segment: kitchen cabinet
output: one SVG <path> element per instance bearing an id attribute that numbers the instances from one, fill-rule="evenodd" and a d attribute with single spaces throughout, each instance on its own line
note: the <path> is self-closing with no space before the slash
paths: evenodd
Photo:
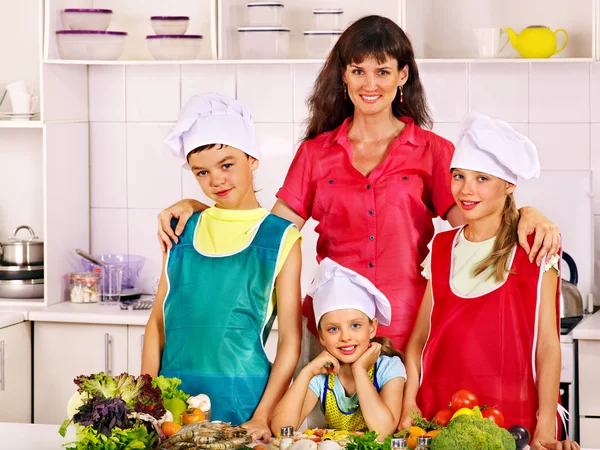
<path id="1" fill-rule="evenodd" d="M 127 368 L 128 373 L 136 376 L 140 375 L 141 370 L 142 352 L 144 341 L 145 326 L 130 326 L 128 328 L 128 345 Z"/>
<path id="2" fill-rule="evenodd" d="M 598 382 L 598 373 L 600 373 L 600 341 L 584 340 L 579 340 L 578 347 L 579 379 L 579 412 L 580 416 L 591 416 L 600 417 L 600 385 Z"/>
<path id="3" fill-rule="evenodd" d="M 12 422 L 31 423 L 31 327 L 29 322 L 22 322 L 17 324 L 6 327 L 0 329 L 0 406 L 0 422 Z"/>
<path id="4" fill-rule="evenodd" d="M 73 379 L 78 376 L 99 372 L 117 375 L 128 371 L 128 325 L 107 325 L 35 322 L 34 329 L 34 423 L 51 423 L 58 424 L 67 418 L 66 408 L 69 400 L 76 389 Z"/>
<path id="5" fill-rule="evenodd" d="M 600 448 L 600 434 L 597 432 L 600 428 L 600 418 L 582 418 L 580 421 L 580 440 L 579 442 L 582 448 Z"/>

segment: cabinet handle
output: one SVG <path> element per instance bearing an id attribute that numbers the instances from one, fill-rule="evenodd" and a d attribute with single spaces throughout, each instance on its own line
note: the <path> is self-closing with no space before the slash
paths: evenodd
<path id="1" fill-rule="evenodd" d="M 105 373 L 108 375 L 112 375 L 110 365 L 111 353 L 111 349 L 112 339 L 110 335 L 111 334 L 105 333 Z"/>
<path id="2" fill-rule="evenodd" d="M 5 356 L 4 341 L 0 341 L 0 391 L 4 391 L 5 389 Z"/>

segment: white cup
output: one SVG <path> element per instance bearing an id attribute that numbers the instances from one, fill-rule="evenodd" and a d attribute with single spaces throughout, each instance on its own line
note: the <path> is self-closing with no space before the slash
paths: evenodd
<path id="1" fill-rule="evenodd" d="M 508 37 L 505 31 L 501 28 L 475 28 L 473 30 L 476 38 L 478 54 L 480 58 L 496 58 L 499 54 L 505 47 L 508 42 Z"/>
<path id="2" fill-rule="evenodd" d="M 13 111 L 13 113 L 20 114 L 27 114 L 32 112 L 38 102 L 38 96 L 32 96 L 32 94 L 27 92 L 13 92 L 9 91 L 10 98 Z"/>
<path id="3" fill-rule="evenodd" d="M 6 90 L 10 93 L 31 93 L 33 88 L 33 80 L 18 80 L 20 81 L 11 82 L 5 86 Z"/>

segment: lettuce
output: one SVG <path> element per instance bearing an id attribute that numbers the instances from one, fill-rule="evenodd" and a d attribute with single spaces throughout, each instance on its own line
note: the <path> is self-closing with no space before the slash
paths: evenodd
<path id="1" fill-rule="evenodd" d="M 173 377 L 171 378 L 165 378 L 164 376 L 160 376 L 152 379 L 152 386 L 160 388 L 162 395 L 162 399 L 171 399 L 176 398 L 180 399 L 185 402 L 191 396 L 177 387 L 183 382 L 178 378 Z"/>
<path id="2" fill-rule="evenodd" d="M 78 436 L 79 440 L 65 444 L 68 450 L 151 450 L 156 438 L 156 433 L 149 433 L 144 425 L 137 426 L 139 427 L 123 430 L 116 427 L 112 429 L 112 434 L 108 437 L 95 430 L 90 426 L 85 427 L 81 429 Z"/>

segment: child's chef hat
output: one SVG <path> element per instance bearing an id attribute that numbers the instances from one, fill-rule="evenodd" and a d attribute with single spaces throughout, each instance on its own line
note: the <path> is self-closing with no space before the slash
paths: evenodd
<path id="1" fill-rule="evenodd" d="M 451 163 L 451 168 L 458 168 L 483 172 L 500 178 L 513 184 L 517 183 L 518 178 L 527 179 L 539 177 L 540 169 L 540 164 L 535 146 L 530 139 L 514 130 L 508 123 L 485 116 L 474 112 L 465 121 Z"/>
<path id="2" fill-rule="evenodd" d="M 170 134 L 165 138 L 165 143 L 179 156 L 185 159 L 191 151 L 203 145 L 212 144 L 223 144 L 234 147 L 259 160 L 259 153 L 255 138 L 255 133 L 253 120 L 249 111 L 241 102 L 221 94 L 210 93 L 192 96 L 186 103 L 180 112 L 178 120 Z"/>
<path id="3" fill-rule="evenodd" d="M 320 262 L 317 273 L 308 290 L 308 294 L 313 298 L 313 306 L 316 323 L 318 325 L 322 316 L 328 312 L 343 309 L 356 309 L 366 314 L 371 320 L 376 317 L 381 325 L 386 326 L 390 324 L 391 314 L 391 307 L 387 298 L 366 278 L 351 270 L 340 265 L 329 258 L 325 258 Z"/>

